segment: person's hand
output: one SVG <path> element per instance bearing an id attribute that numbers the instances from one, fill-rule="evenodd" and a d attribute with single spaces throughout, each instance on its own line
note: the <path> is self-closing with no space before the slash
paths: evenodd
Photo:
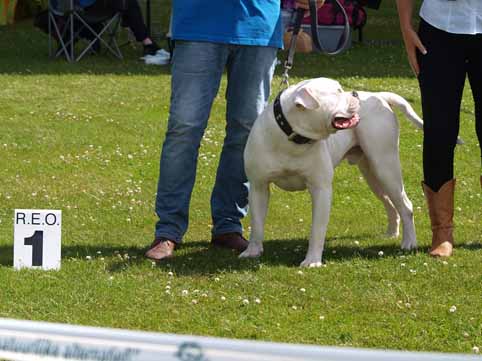
<path id="1" fill-rule="evenodd" d="M 416 51 L 419 50 L 424 56 L 427 52 L 418 35 L 411 25 L 406 27 L 402 29 L 402 34 L 410 66 L 417 77 L 419 74 L 420 70 L 416 54 Z"/>
<path id="2" fill-rule="evenodd" d="M 309 0 L 296 0 L 296 8 L 302 8 L 306 10 L 310 9 L 309 8 Z M 317 8 L 319 8 L 324 4 L 325 0 L 318 0 L 316 1 L 317 5 Z"/>

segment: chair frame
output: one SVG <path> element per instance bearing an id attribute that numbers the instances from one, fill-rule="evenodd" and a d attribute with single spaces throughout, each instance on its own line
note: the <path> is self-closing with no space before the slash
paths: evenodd
<path id="1" fill-rule="evenodd" d="M 76 62 L 83 58 L 87 53 L 93 50 L 93 44 L 97 41 L 105 46 L 113 55 L 119 59 L 123 59 L 116 37 L 121 21 L 121 11 L 116 11 L 113 16 L 102 23 L 102 29 L 98 32 L 93 29 L 86 19 L 88 17 L 82 8 L 76 7 L 73 0 L 58 0 L 60 5 L 59 9 L 55 9 L 52 4 L 52 0 L 48 0 L 48 20 L 49 42 L 49 56 L 55 58 L 64 55 L 68 62 Z M 94 37 L 94 39 L 89 39 L 86 47 L 77 54 L 75 47 L 75 43 L 79 38 L 80 33 L 83 29 L 87 29 Z M 66 19 L 64 26 L 60 29 L 56 16 Z M 55 43 L 52 38 L 54 34 L 58 40 L 57 50 L 54 50 Z M 78 25 L 76 30 L 76 20 Z"/>

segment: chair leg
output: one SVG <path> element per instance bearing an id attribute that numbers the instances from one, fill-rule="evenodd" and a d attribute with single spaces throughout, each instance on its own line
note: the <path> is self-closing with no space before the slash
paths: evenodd
<path id="1" fill-rule="evenodd" d="M 104 44 L 107 49 L 115 56 L 120 59 L 122 59 L 122 55 L 115 39 L 115 35 L 120 24 L 120 14 L 114 15 L 104 26 L 102 30 L 97 33 L 83 18 L 76 14 L 77 17 L 84 27 L 88 29 L 95 37 L 88 45 L 79 55 L 75 60 L 78 61 L 91 49 L 95 41 L 99 41 L 100 43 Z M 103 39 L 104 32 L 109 38 L 109 42 Z M 107 31 L 113 27 L 112 34 Z"/>
<path id="2" fill-rule="evenodd" d="M 116 14 L 116 16 L 115 23 L 114 21 L 108 35 L 109 37 L 109 43 L 112 47 L 114 50 L 114 55 L 119 59 L 123 59 L 122 53 L 121 52 L 116 38 L 118 31 L 120 25 L 121 19 L 119 14 Z"/>
<path id="3" fill-rule="evenodd" d="M 49 57 L 58 57 L 63 54 L 69 62 L 73 61 L 73 47 L 70 45 L 72 41 L 72 37 L 70 31 L 70 27 L 71 19 L 69 16 L 67 21 L 63 27 L 62 32 L 59 27 L 59 26 L 55 17 L 52 13 L 49 13 Z M 54 52 L 53 47 L 54 47 L 52 39 L 53 35 L 59 40 L 59 45 L 58 49 Z"/>

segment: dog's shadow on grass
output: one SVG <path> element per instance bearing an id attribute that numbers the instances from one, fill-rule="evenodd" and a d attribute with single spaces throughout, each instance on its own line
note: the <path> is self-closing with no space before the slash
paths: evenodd
<path id="1" fill-rule="evenodd" d="M 306 255 L 308 244 L 308 239 L 277 239 L 264 242 L 264 251 L 261 257 L 253 259 L 240 259 L 236 251 L 210 248 L 208 242 L 192 242 L 185 245 L 188 249 L 183 251 L 184 247 L 178 251 L 175 258 L 167 262 L 159 263 L 158 267 L 167 271 L 174 271 L 178 275 L 190 276 L 249 270 L 256 271 L 260 266 L 279 267 L 298 267 Z M 386 256 L 401 254 L 400 246 L 388 244 L 366 248 L 357 246 L 343 245 L 330 246 L 330 240 L 328 239 L 323 256 L 323 262 L 339 262 L 355 258 L 373 259 L 381 257 L 377 254 L 382 250 Z"/>
<path id="2" fill-rule="evenodd" d="M 275 239 L 264 242 L 264 253 L 260 258 L 252 259 L 240 259 L 237 252 L 225 249 L 214 248 L 205 240 L 185 242 L 176 252 L 175 257 L 155 264 L 157 269 L 167 272 L 171 271 L 181 276 L 206 275 L 244 271 L 257 271 L 261 265 L 279 267 L 298 267 L 303 260 L 307 250 L 308 244 L 308 239 Z M 62 260 L 67 261 L 73 259 L 80 260 L 105 259 L 108 272 L 117 273 L 137 267 L 142 268 L 148 264 L 152 267 L 152 262 L 144 257 L 146 249 L 133 246 L 121 246 L 108 244 L 99 246 L 87 245 L 67 245 L 62 248 Z M 358 235 L 354 236 L 335 237 L 327 239 L 323 256 L 323 262 L 341 262 L 358 258 L 369 260 L 380 259 L 380 251 L 384 257 L 394 257 L 408 253 L 401 250 L 398 242 L 386 240 L 378 245 L 363 246 L 354 244 L 352 240 L 373 238 L 373 235 Z M 3 245 L 0 249 L 0 266 L 13 266 L 13 246 Z M 458 244 L 457 248 L 469 250 L 482 250 L 482 242 L 468 242 L 463 244 Z M 421 247 L 415 252 L 426 253 L 428 247 Z"/>

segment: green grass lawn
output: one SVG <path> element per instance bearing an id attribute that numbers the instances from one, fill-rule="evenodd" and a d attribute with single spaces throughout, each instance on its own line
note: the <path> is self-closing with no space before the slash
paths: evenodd
<path id="1" fill-rule="evenodd" d="M 266 229 L 265 254 L 258 260 L 239 260 L 233 252 L 208 248 L 211 225 L 209 199 L 224 132 L 225 78 L 215 102 L 208 130 L 201 146 L 197 181 L 192 200 L 189 230 L 175 260 L 156 267 L 141 256 L 152 240 L 155 218 L 153 207 L 158 171 L 159 152 L 165 132 L 169 105 L 170 77 L 167 67 L 146 66 L 137 59 L 140 49 L 124 48 L 126 60 L 120 62 L 106 55 L 88 57 L 76 65 L 47 58 L 47 38 L 25 22 L 0 31 L 0 317 L 4 317 L 165 332 L 324 345 L 471 353 L 474 346 L 482 347 L 482 278 L 480 156 L 477 145 L 472 97 L 468 85 L 463 98 L 460 135 L 466 142 L 456 153 L 456 255 L 445 261 L 430 258 L 426 253 L 431 233 L 421 186 L 421 134 L 401 115 L 401 158 L 406 190 L 414 205 L 419 244 L 418 252 L 402 253 L 397 240 L 383 238 L 386 223 L 383 207 L 373 196 L 355 168 L 344 164 L 336 170 L 333 206 L 324 256 L 325 266 L 319 269 L 300 269 L 309 236 L 311 204 L 307 193 L 286 193 L 274 187 Z M 357 44 L 341 56 L 297 55 L 292 75 L 294 82 L 310 77 L 327 76 L 339 80 L 346 89 L 396 92 L 409 100 L 420 114 L 420 98 L 416 81 L 410 72 L 401 43 L 393 1 L 385 1 L 382 11 L 370 11 L 365 44 Z M 61 271 L 12 270 L 13 218 L 15 208 L 61 209 L 63 213 L 63 255 Z M 273 82 L 273 95 L 279 90 L 280 68 Z"/>

